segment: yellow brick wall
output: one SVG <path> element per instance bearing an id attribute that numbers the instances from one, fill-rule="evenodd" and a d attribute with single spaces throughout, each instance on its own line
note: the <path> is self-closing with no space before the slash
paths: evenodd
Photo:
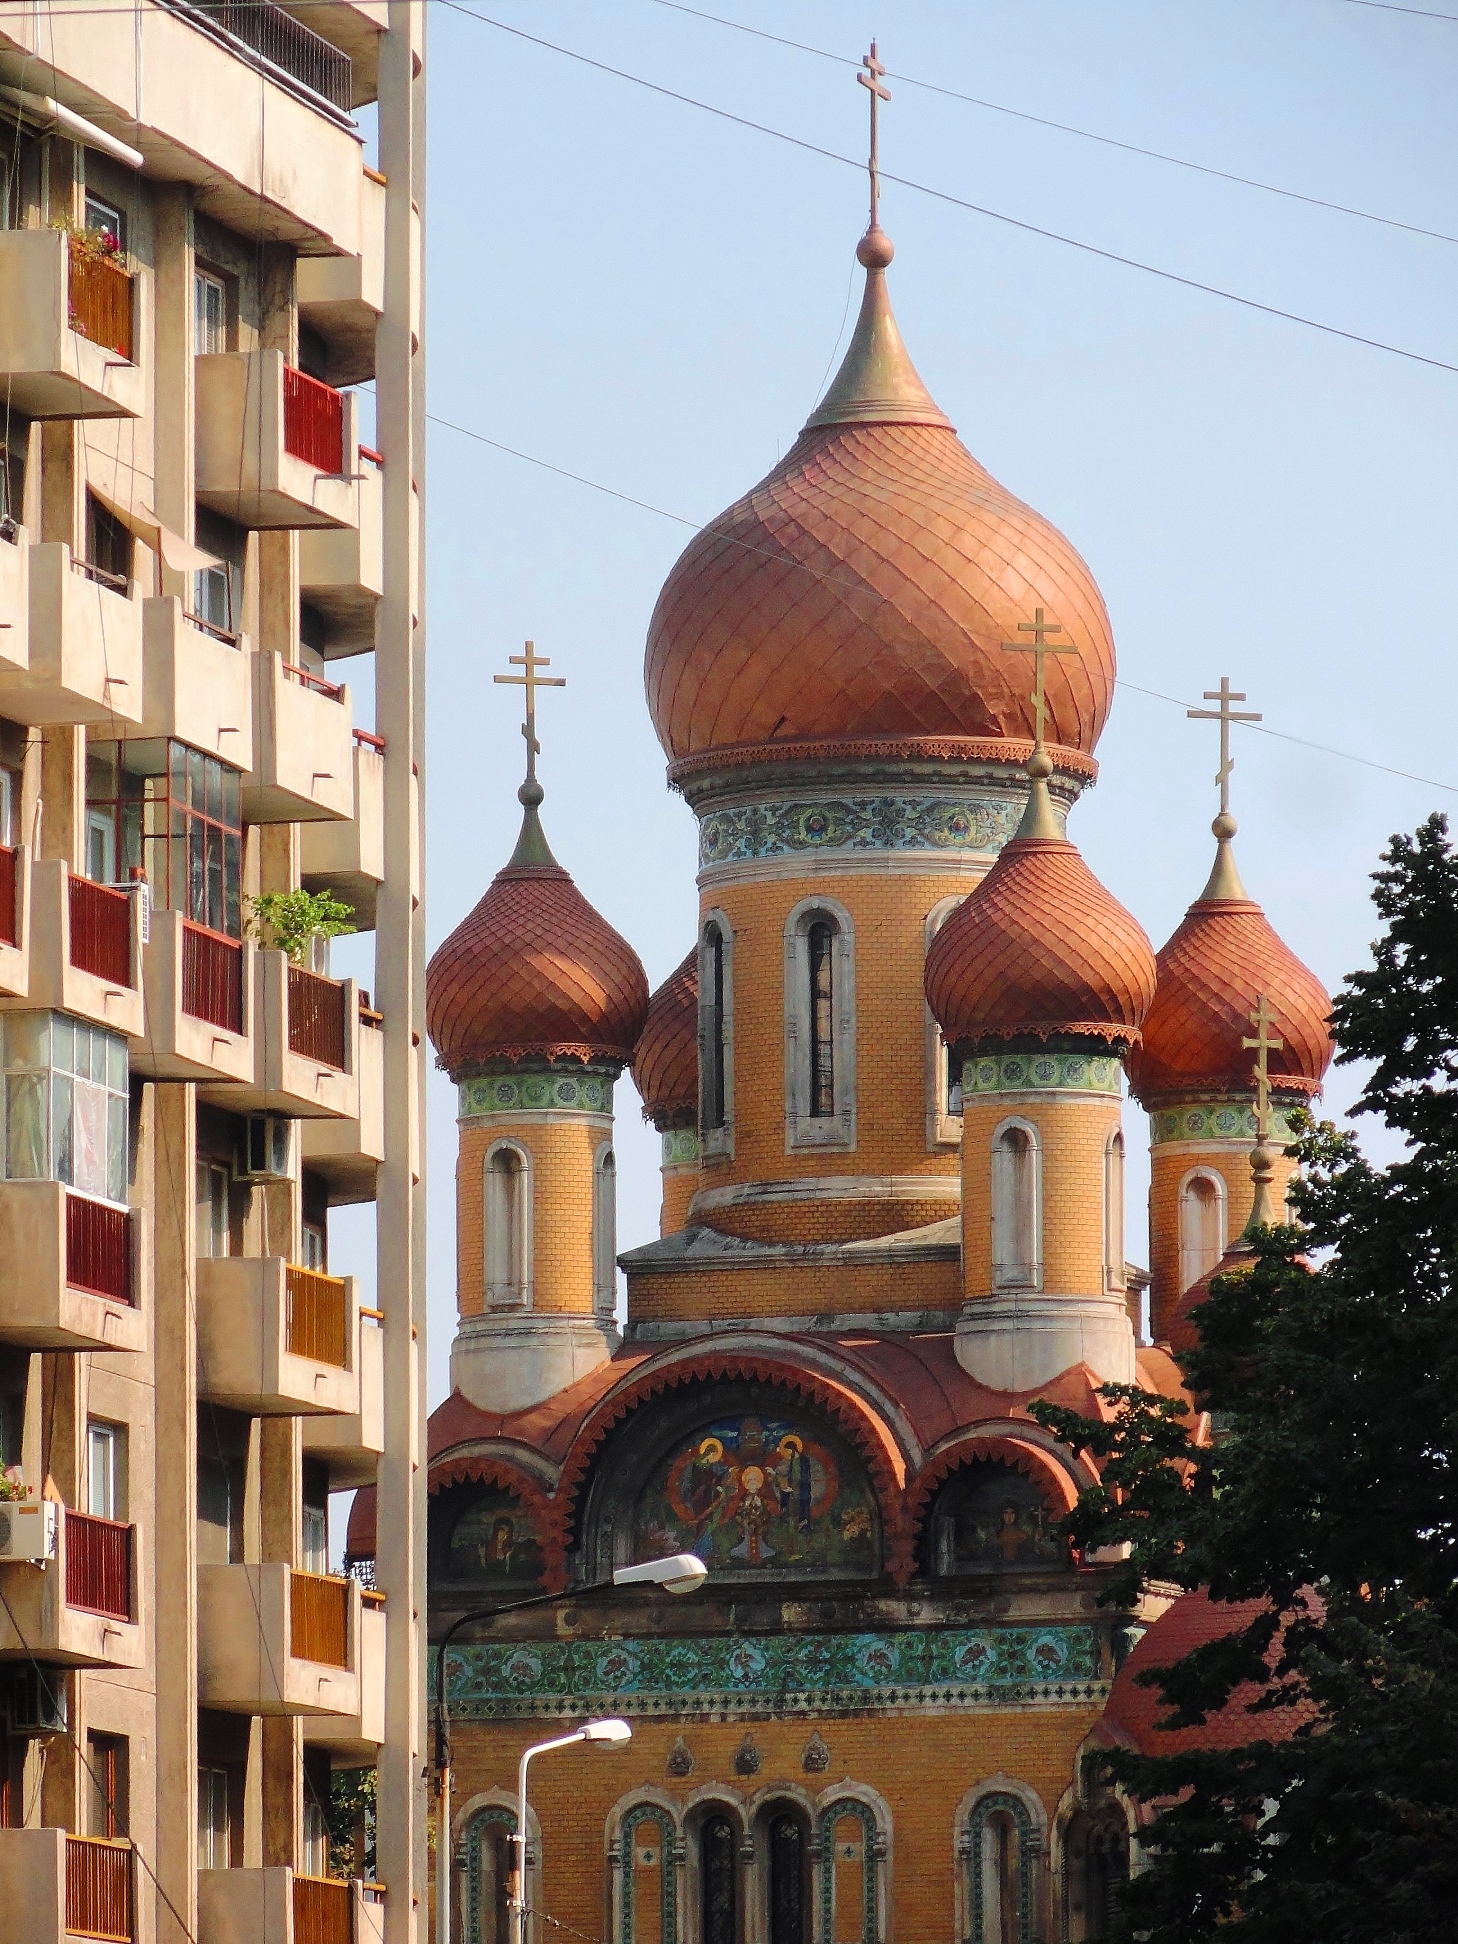
<path id="1" fill-rule="evenodd" d="M 917 1264 L 837 1264 L 831 1269 L 803 1263 L 770 1268 L 741 1267 L 628 1277 L 627 1313 L 630 1321 L 694 1320 L 713 1321 L 728 1317 L 824 1314 L 864 1314 L 897 1310 L 954 1310 L 961 1302 L 960 1264 L 954 1259 Z"/>
<path id="2" fill-rule="evenodd" d="M 962 1157 L 963 1181 L 963 1244 L 966 1294 L 970 1297 L 993 1293 L 991 1230 L 992 1138 L 997 1127 L 1010 1117 L 1029 1123 L 1036 1131 L 1041 1152 L 1043 1289 L 1056 1294 L 1100 1294 L 1104 1287 L 1103 1213 L 1105 1149 L 1110 1133 L 1121 1124 L 1120 1102 L 1104 1096 L 1069 1093 L 1031 1103 L 1002 1095 L 972 1096 L 964 1102 Z"/>
<path id="3" fill-rule="evenodd" d="M 714 1208 L 695 1219 L 727 1235 L 771 1243 L 814 1243 L 869 1239 L 938 1222 L 958 1215 L 959 1201 L 951 1197 L 906 1199 L 812 1200 Z"/>
<path id="4" fill-rule="evenodd" d="M 1151 1151 L 1151 1179 L 1149 1205 L 1152 1328 L 1156 1341 L 1167 1338 L 1170 1316 L 1182 1292 L 1180 1284 L 1180 1191 L 1183 1180 L 1196 1169 L 1218 1175 L 1226 1186 L 1226 1241 L 1236 1240 L 1250 1219 L 1254 1196 L 1249 1143 L 1203 1142 L 1155 1145 Z M 1272 1195 L 1278 1220 L 1287 1190 L 1297 1171 L 1295 1162 L 1285 1156 L 1276 1142 Z"/>
<path id="5" fill-rule="evenodd" d="M 677 1233 L 687 1225 L 690 1200 L 700 1184 L 697 1165 L 681 1164 L 662 1168 L 662 1199 L 660 1221 L 660 1234 L 664 1236 Z"/>
<path id="6" fill-rule="evenodd" d="M 533 1307 L 537 1312 L 589 1314 L 593 1311 L 592 1237 L 594 1158 L 601 1142 L 611 1140 L 611 1131 L 582 1117 L 556 1112 L 548 1119 L 523 1123 L 503 1114 L 460 1127 L 456 1183 L 457 1201 L 458 1308 L 461 1315 L 480 1315 L 484 1306 L 483 1228 L 484 1157 L 498 1139 L 509 1138 L 531 1153 L 533 1186 L 532 1253 Z"/>

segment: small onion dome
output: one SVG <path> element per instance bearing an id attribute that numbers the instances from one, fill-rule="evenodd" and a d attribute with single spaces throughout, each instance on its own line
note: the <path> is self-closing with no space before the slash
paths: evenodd
<path id="1" fill-rule="evenodd" d="M 1045 793 L 1049 759 L 1039 750 L 1027 766 L 1034 778 L 1028 809 L 1016 837 L 1005 845 L 992 869 L 938 932 L 926 959 L 925 997 L 950 1046 L 972 1046 L 1030 1036 L 1044 1039 L 1060 1035 L 1095 1037 L 1126 1046 L 1136 1044 L 1156 986 L 1153 948 L 1139 924 L 1096 879 L 1073 844 L 1058 833 Z"/>
<path id="2" fill-rule="evenodd" d="M 646 975 L 633 949 L 587 901 L 549 851 L 536 813 L 541 787 L 530 781 L 519 793 L 526 809 L 517 849 L 473 910 L 439 947 L 427 967 L 426 1024 L 440 1064 L 454 1080 L 491 1062 L 540 1058 L 629 1063 L 649 1005 Z"/>
<path id="3" fill-rule="evenodd" d="M 1245 895 L 1224 833 L 1210 883 L 1157 956 L 1158 978 L 1141 1045 L 1128 1064 L 1131 1090 L 1147 1108 L 1166 1100 L 1209 1094 L 1253 1095 L 1252 1053 L 1241 1044 L 1254 1031 L 1249 1018 L 1263 993 L 1271 1018 L 1271 1032 L 1284 1043 L 1267 1056 L 1274 1090 L 1309 1097 L 1317 1092 L 1333 1052 L 1327 1024 L 1331 1001 L 1317 978 L 1278 937 L 1259 905 Z"/>
<path id="4" fill-rule="evenodd" d="M 632 1075 L 642 1099 L 644 1116 L 662 1130 L 696 1125 L 698 1112 L 698 952 L 695 946 L 650 999 L 645 1023 L 633 1057 Z"/>

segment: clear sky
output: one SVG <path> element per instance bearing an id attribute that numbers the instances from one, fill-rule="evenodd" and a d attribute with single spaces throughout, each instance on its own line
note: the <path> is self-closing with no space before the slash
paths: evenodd
<path id="1" fill-rule="evenodd" d="M 1227 672 L 1274 728 L 1433 781 L 1419 784 L 1262 734 L 1239 735 L 1233 793 L 1246 886 L 1329 987 L 1363 959 L 1375 928 L 1366 879 L 1388 835 L 1455 803 L 1454 708 L 1454 530 L 1458 376 L 1206 296 L 887 183 L 881 213 L 898 249 L 890 289 L 920 374 L 978 459 L 1072 538 L 1107 598 L 1124 682 L 1098 752 L 1103 774 L 1069 825 L 1093 868 L 1162 944 L 1207 876 L 1217 754 L 1211 729 L 1138 689 L 1194 701 Z M 429 23 L 428 394 L 431 414 L 700 524 L 770 470 L 813 408 L 846 331 L 854 245 L 866 219 L 863 175 L 535 46 L 434 0 Z M 1020 4 L 718 0 L 722 15 L 857 60 L 874 32 L 891 75 L 881 154 L 887 172 L 1257 301 L 1458 365 L 1458 246 L 1144 159 L 927 92 L 897 74 L 1456 237 L 1453 146 L 1458 25 L 1350 0 L 1020 0 Z M 693 941 L 694 819 L 668 789 L 641 690 L 644 632 L 660 585 L 691 530 L 431 425 L 427 492 L 429 591 L 429 909 L 432 946 L 460 919 L 510 852 L 519 814 L 519 695 L 489 680 L 529 635 L 570 686 L 540 704 L 545 828 L 559 858 L 661 981 Z M 846 156 L 864 154 L 867 98 L 846 67 L 695 19 L 650 0 L 476 0 L 474 11 Z M 454 1308 L 454 1090 L 435 1074 L 431 1118 L 431 1401 L 445 1394 Z M 657 1233 L 657 1142 L 625 1077 L 618 1099 L 622 1246 Z M 1130 1256 L 1143 1260 L 1143 1115 L 1131 1106 Z M 336 1267 L 363 1244 L 360 1218 L 336 1216 Z M 1354 1092 L 1350 1074 L 1333 1077 L 1326 1105 L 1339 1114 Z"/>

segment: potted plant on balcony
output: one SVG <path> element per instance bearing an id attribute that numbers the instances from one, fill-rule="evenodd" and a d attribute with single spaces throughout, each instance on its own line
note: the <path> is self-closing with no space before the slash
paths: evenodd
<path id="1" fill-rule="evenodd" d="M 324 891 L 316 893 L 301 889 L 288 892 L 267 892 L 249 900 L 248 935 L 262 945 L 283 951 L 291 964 L 316 970 L 323 968 L 308 965 L 320 946 L 333 937 L 355 932 L 353 908 Z"/>

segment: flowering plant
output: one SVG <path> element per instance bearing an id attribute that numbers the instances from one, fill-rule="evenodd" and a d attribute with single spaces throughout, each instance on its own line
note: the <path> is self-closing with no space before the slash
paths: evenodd
<path id="1" fill-rule="evenodd" d="M 0 1502 L 13 1502 L 22 1501 L 31 1496 L 30 1488 L 25 1484 L 18 1466 L 9 1466 L 0 1475 Z"/>

